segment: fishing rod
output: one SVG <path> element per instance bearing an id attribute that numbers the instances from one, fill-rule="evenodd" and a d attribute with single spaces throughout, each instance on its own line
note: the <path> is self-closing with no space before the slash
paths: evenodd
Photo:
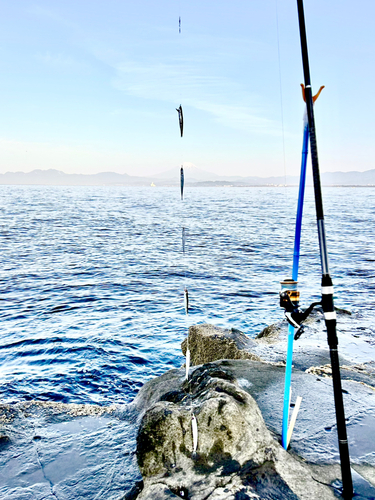
<path id="1" fill-rule="evenodd" d="M 306 34 L 303 0 L 297 0 L 302 57 L 305 85 L 305 92 L 310 140 L 314 190 L 319 243 L 322 274 L 322 297 L 321 302 L 323 310 L 327 332 L 327 339 L 330 351 L 335 406 L 340 457 L 344 500 L 353 498 L 353 487 L 346 427 L 338 352 L 338 341 L 336 327 L 336 314 L 334 309 L 333 292 L 333 285 L 329 270 L 328 255 L 325 232 L 323 205 L 320 178 L 313 104 Z"/>
<path id="2" fill-rule="evenodd" d="M 293 285 L 297 286 L 300 251 L 301 229 L 305 188 L 306 170 L 308 151 L 309 130 L 308 126 L 307 117 L 306 118 L 304 128 L 302 154 L 300 179 L 296 221 L 293 258 L 292 279 L 283 281 L 289 289 Z M 287 355 L 285 373 L 284 398 L 283 409 L 282 432 L 282 445 L 286 450 L 288 447 L 288 435 L 289 413 L 291 394 L 291 382 L 293 351 L 293 343 L 295 332 L 295 327 L 289 323 L 288 328 Z"/>
<path id="3" fill-rule="evenodd" d="M 297 307 L 299 302 L 299 294 L 297 288 L 300 252 L 301 233 L 306 177 L 306 169 L 308 153 L 309 132 L 307 112 L 304 113 L 304 126 L 302 152 L 300 179 L 296 219 L 294 245 L 292 275 L 292 279 L 281 282 L 283 288 L 289 291 L 289 296 Z M 296 334 L 296 328 L 289 322 L 288 329 L 287 352 L 285 376 L 284 395 L 283 411 L 282 432 L 282 446 L 287 450 L 292 430 L 288 430 L 290 401 L 291 397 L 291 382 L 293 351 L 293 341 Z M 313 98 L 313 104 L 316 100 L 325 86 L 321 86 L 317 94 Z M 303 100 L 306 102 L 304 85 L 301 83 Z M 297 336 L 303 333 L 300 326 Z"/>

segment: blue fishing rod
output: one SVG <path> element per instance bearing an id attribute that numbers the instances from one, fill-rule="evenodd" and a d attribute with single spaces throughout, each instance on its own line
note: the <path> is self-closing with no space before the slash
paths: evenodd
<path id="1" fill-rule="evenodd" d="M 304 115 L 304 127 L 301 166 L 296 220 L 293 259 L 292 276 L 292 280 L 285 280 L 281 283 L 283 288 L 289 290 L 289 296 L 297 305 L 299 301 L 299 294 L 297 290 L 300 251 L 301 233 L 303 210 L 304 199 L 306 179 L 306 169 L 308 153 L 309 133 L 307 114 Z M 291 382 L 293 351 L 293 341 L 296 334 L 296 328 L 293 324 L 289 323 L 288 330 L 288 338 L 284 393 L 282 433 L 282 445 L 286 450 L 288 446 L 288 431 L 289 413 L 291 393 Z M 324 87 L 325 86 L 321 86 L 318 92 L 313 98 L 313 104 L 316 101 Z M 306 102 L 305 97 L 305 88 L 301 83 L 303 100 Z M 298 335 L 303 333 L 300 326 Z"/>
<path id="2" fill-rule="evenodd" d="M 300 251 L 301 231 L 305 189 L 306 171 L 308 152 L 309 130 L 306 116 L 303 137 L 303 141 L 301 167 L 299 187 L 295 233 L 293 259 L 292 280 L 285 280 L 285 284 L 289 289 L 294 283 L 296 287 L 298 279 L 298 275 Z M 288 432 L 289 414 L 291 390 L 291 382 L 293 351 L 293 343 L 295 332 L 295 327 L 289 323 L 288 328 L 288 333 L 287 354 L 285 375 L 284 396 L 283 412 L 282 431 L 282 445 L 286 450 L 288 446 Z"/>

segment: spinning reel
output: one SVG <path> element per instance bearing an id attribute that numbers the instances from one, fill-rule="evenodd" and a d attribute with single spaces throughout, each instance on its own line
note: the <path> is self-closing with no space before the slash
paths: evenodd
<path id="1" fill-rule="evenodd" d="M 288 323 L 296 329 L 294 337 L 294 340 L 299 339 L 304 330 L 303 322 L 306 320 L 316 306 L 321 305 L 321 302 L 314 302 L 304 311 L 300 310 L 299 303 L 300 294 L 296 287 L 298 282 L 291 279 L 286 279 L 279 284 L 281 284 L 280 299 L 280 306 L 285 310 L 284 313 Z"/>

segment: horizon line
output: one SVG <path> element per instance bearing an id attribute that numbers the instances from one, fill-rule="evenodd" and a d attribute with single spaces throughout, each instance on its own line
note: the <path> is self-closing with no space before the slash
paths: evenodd
<path id="1" fill-rule="evenodd" d="M 121 176 L 125 176 L 138 178 L 151 179 L 156 176 L 164 174 L 176 168 L 180 168 L 180 166 L 176 166 L 154 174 L 138 175 L 134 175 L 124 172 L 122 173 L 110 170 L 93 173 L 67 173 L 61 170 L 52 168 L 46 169 L 34 169 L 27 172 L 19 170 L 15 171 L 7 171 L 0 174 L 1 176 L 8 175 L 22 174 L 27 175 L 35 173 L 42 173 L 53 172 L 69 176 L 85 176 L 85 177 L 101 175 L 102 174 L 113 174 Z M 197 170 L 204 173 L 211 174 L 216 177 L 247 178 L 251 177 L 261 179 L 280 178 L 299 177 L 299 174 L 290 174 L 270 175 L 265 177 L 263 176 L 251 174 L 247 175 L 233 174 L 217 174 L 197 167 L 193 167 Z M 361 171 L 360 170 L 340 171 L 335 171 L 319 172 L 322 174 L 349 174 L 360 173 L 362 174 L 368 172 L 375 171 L 375 168 Z M 199 181 L 202 182 L 216 182 L 214 181 Z M 312 177 L 311 173 L 307 176 Z"/>

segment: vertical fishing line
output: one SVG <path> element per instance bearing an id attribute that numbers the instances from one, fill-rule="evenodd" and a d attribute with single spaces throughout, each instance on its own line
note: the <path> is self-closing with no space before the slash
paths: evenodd
<path id="1" fill-rule="evenodd" d="M 183 283 L 183 291 L 185 315 L 187 316 L 189 311 L 189 301 L 187 283 L 187 273 L 186 250 L 186 229 L 185 216 L 186 210 L 184 202 L 184 190 L 185 178 L 183 164 L 182 162 L 180 170 L 180 185 L 181 207 L 181 221 L 182 231 L 181 235 L 182 251 Z M 179 106 L 175 108 L 178 114 L 178 120 L 181 140 L 183 138 L 184 126 L 184 116 L 181 102 Z M 179 1 L 179 30 L 180 48 L 182 47 L 181 40 L 181 0 Z M 187 354 L 190 354 L 188 344 L 187 345 Z M 181 83 L 180 85 L 180 103 L 181 101 Z M 180 150 L 182 154 L 183 149 L 181 146 Z M 186 378 L 188 378 L 188 367 L 187 372 Z M 188 327 L 187 320 L 185 325 Z M 181 55 L 181 48 L 180 53 Z"/>
<path id="2" fill-rule="evenodd" d="M 182 15 L 181 10 L 181 0 L 179 0 L 178 5 L 178 15 L 179 13 L 178 26 L 179 34 L 181 34 L 182 28 L 182 23 L 181 19 Z"/>
<path id="3" fill-rule="evenodd" d="M 186 230 L 185 226 L 184 193 L 184 171 L 181 165 L 180 176 L 180 185 L 181 195 L 182 211 L 181 215 L 182 227 L 182 256 L 183 278 L 183 289 L 184 299 L 185 319 L 186 327 L 188 330 L 188 323 L 187 319 L 189 311 L 189 299 L 187 285 L 187 273 L 186 250 Z M 186 380 L 188 380 L 188 376 L 190 361 L 190 352 L 188 342 L 188 338 L 187 336 L 186 359 Z"/>
<path id="4" fill-rule="evenodd" d="M 188 396 L 190 404 L 191 423 L 191 427 L 193 450 L 193 456 L 196 453 L 198 445 L 198 426 L 196 417 L 193 411 L 193 406 L 191 392 L 191 388 L 189 382 L 190 354 L 189 343 L 189 326 L 188 322 L 189 306 L 189 298 L 187 284 L 186 235 L 186 202 L 184 202 L 184 188 L 185 180 L 184 167 L 182 162 L 180 170 L 180 185 L 181 205 L 182 245 L 182 251 L 184 282 L 184 299 L 185 317 L 187 333 L 186 342 L 185 379 L 188 385 Z M 182 104 L 180 103 L 179 107 L 175 109 L 178 113 L 180 133 L 181 138 L 183 138 L 184 118 Z M 178 21 L 179 37 L 181 37 L 182 26 L 181 11 L 181 0 L 179 1 L 179 19 Z M 181 94 L 181 85 L 180 88 L 180 101 L 182 101 Z"/>
<path id="5" fill-rule="evenodd" d="M 281 117 L 282 129 L 282 135 L 283 153 L 284 175 L 284 183 L 286 189 L 287 181 L 286 163 L 285 142 L 284 122 L 283 101 L 282 85 L 281 64 L 280 48 L 279 31 L 278 8 L 278 2 L 279 1 L 275 0 L 276 20 L 277 41 L 278 63 L 279 80 L 280 100 Z M 285 192 L 287 192 L 286 190 L 285 188 Z"/>
<path id="6" fill-rule="evenodd" d="M 189 410 L 191 414 L 191 427 L 193 446 L 193 454 L 196 454 L 198 443 L 198 426 L 196 417 L 193 410 L 193 405 L 191 393 L 191 388 L 189 382 L 190 357 L 188 321 L 189 305 L 188 289 L 186 283 L 187 279 L 186 274 L 187 267 L 186 258 L 186 230 L 185 225 L 182 226 L 182 249 L 183 257 L 184 279 L 184 303 L 185 309 L 186 327 L 188 332 L 186 340 L 185 378 L 188 385 L 188 390 Z M 184 181 L 185 179 L 183 166 L 181 166 L 180 175 L 180 186 L 182 207 L 185 205 L 184 200 Z M 185 212 L 186 210 L 182 209 L 181 219 L 184 224 Z"/>

